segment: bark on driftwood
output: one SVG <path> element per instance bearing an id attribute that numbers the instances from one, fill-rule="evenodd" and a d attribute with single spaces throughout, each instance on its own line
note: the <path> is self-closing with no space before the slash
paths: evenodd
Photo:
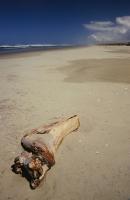
<path id="1" fill-rule="evenodd" d="M 64 138 L 66 136 L 73 131 L 77 130 L 80 126 L 79 119 L 76 115 L 66 119 L 62 119 L 50 124 L 42 126 L 36 129 L 34 129 L 28 133 L 21 139 L 21 143 L 24 148 L 26 151 L 22 152 L 19 156 L 15 158 L 14 163 L 12 166 L 12 170 L 16 173 L 18 174 L 22 174 L 24 176 L 29 180 L 31 188 L 35 189 L 45 177 L 46 173 L 55 163 L 55 155 L 56 151 Z"/>

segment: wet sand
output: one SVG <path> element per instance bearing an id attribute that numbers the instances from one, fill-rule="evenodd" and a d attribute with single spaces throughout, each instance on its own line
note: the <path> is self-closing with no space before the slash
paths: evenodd
<path id="1" fill-rule="evenodd" d="M 130 198 L 130 53 L 129 55 L 130 47 L 121 46 L 105 47 L 97 47 L 80 48 L 51 51 L 36 53 L 0 57 L 0 131 L 0 137 L 1 141 L 0 150 L 0 200 L 5 200 L 9 199 L 14 200 L 39 200 L 43 199 L 56 200 L 87 200 L 121 200 Z M 13 162 L 14 157 L 18 155 L 22 148 L 20 144 L 20 139 L 26 131 L 49 121 L 54 121 L 56 117 L 73 115 L 78 114 L 80 118 L 81 124 L 79 131 L 69 135 L 62 143 L 57 153 L 56 160 L 56 164 L 48 173 L 45 182 L 41 184 L 39 188 L 35 190 L 31 190 L 27 180 L 11 172 L 10 167 Z"/>
<path id="2" fill-rule="evenodd" d="M 64 80 L 67 82 L 74 82 L 78 83 L 91 82 L 104 82 L 123 83 L 130 84 L 130 59 L 95 59 L 83 60 L 84 59 L 80 60 L 72 61 L 67 67 L 59 68 L 60 71 L 64 72 L 64 73 L 66 76 Z"/>

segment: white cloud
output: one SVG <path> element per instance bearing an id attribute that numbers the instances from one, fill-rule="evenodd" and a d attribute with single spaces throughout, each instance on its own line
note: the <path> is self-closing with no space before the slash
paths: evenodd
<path id="1" fill-rule="evenodd" d="M 110 21 L 94 21 L 96 22 L 92 21 L 88 24 L 84 24 L 84 27 L 88 29 L 98 31 L 96 30 L 101 31 L 103 31 L 107 29 L 108 30 L 114 29 L 113 28 L 113 23 Z"/>
<path id="2" fill-rule="evenodd" d="M 116 19 L 116 23 L 127 27 L 130 27 L 130 16 L 125 16 L 123 17 L 117 17 Z"/>
<path id="3" fill-rule="evenodd" d="M 96 42 L 117 42 L 126 41 L 130 40 L 130 16 L 124 16 L 122 17 L 117 17 L 115 20 L 115 22 L 109 21 L 92 21 L 88 24 L 87 24 L 82 25 L 92 33 L 88 36 L 89 41 Z"/>

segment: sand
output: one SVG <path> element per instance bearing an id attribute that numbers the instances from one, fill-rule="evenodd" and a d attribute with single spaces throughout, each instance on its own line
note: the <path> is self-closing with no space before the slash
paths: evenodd
<path id="1" fill-rule="evenodd" d="M 0 140 L 0 200 L 42 200 L 87 200 L 126 200 L 130 199 L 130 47 L 120 46 L 105 47 L 99 46 L 42 52 L 35 52 L 9 55 L 0 57 Z M 41 184 L 39 188 L 35 190 L 31 190 L 27 180 L 18 175 L 12 173 L 10 167 L 13 162 L 14 157 L 18 155 L 21 151 L 20 140 L 26 131 L 49 121 L 53 121 L 58 117 L 74 115 L 72 114 L 78 114 L 80 118 L 81 124 L 79 131 L 72 134 L 65 138 L 57 153 L 56 160 L 56 164 L 48 173 L 45 182 Z"/>

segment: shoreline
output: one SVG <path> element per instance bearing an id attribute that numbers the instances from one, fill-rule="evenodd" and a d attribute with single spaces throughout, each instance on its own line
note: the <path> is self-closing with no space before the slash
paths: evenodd
<path id="1" fill-rule="evenodd" d="M 25 51 L 13 52 L 0 53 L 0 59 L 16 58 L 25 57 L 41 56 L 45 53 L 50 53 L 51 56 L 54 51 L 54 53 L 56 52 L 60 54 L 60 53 L 69 52 L 70 50 L 70 53 L 74 51 L 83 50 L 83 52 L 84 53 L 86 49 L 97 49 L 102 50 L 106 49 L 107 50 L 109 54 L 108 57 L 111 57 L 111 55 L 113 59 L 112 53 L 110 56 L 111 51 L 113 53 L 121 53 L 121 56 L 123 52 L 125 56 L 127 53 L 130 53 L 130 48 L 129 46 L 111 45 L 87 45 L 89 46 L 83 45 L 79 45 L 81 46 L 70 46 L 54 48 L 40 49 L 41 50 L 37 49 L 29 50 L 29 49 Z M 89 59 L 89 56 L 86 55 L 86 58 Z M 93 57 L 93 58 L 95 57 L 91 55 L 90 58 Z M 120 56 L 117 57 L 120 59 Z M 126 57 L 130 57 L 128 56 L 126 56 Z M 107 59 L 107 56 L 105 56 L 106 57 Z M 89 54 L 89 50 L 88 51 Z M 98 55 L 98 52 L 97 53 Z M 98 59 L 98 56 L 97 57 Z M 100 57 L 101 59 L 101 56 Z"/>
<path id="2" fill-rule="evenodd" d="M 7 51 L 0 52 L 0 57 L 12 56 L 16 56 L 22 54 L 20 55 L 24 54 L 22 55 L 28 54 L 35 53 L 33 54 L 37 53 L 41 53 L 46 52 L 56 51 L 61 50 L 59 51 L 65 50 L 82 48 L 86 48 L 90 46 L 88 45 L 83 45 L 85 46 L 81 45 L 77 46 L 76 45 L 74 46 L 54 46 L 50 47 L 36 48 L 27 48 L 23 49 L 23 48 L 16 50 L 11 51 L 9 52 L 5 52 Z"/>

